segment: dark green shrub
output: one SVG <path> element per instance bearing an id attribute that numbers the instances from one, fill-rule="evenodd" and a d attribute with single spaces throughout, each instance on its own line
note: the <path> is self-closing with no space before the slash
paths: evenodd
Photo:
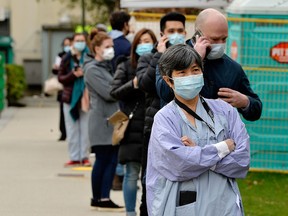
<path id="1" fill-rule="evenodd" d="M 24 67 L 19 65 L 11 64 L 7 64 L 5 67 L 7 78 L 6 89 L 7 87 L 7 96 L 8 104 L 12 104 L 15 103 L 24 96 L 24 92 L 25 92 L 27 86 L 26 85 L 25 74 Z"/>

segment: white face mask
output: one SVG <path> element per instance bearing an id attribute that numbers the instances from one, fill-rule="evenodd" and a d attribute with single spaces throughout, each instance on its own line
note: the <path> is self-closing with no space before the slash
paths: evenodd
<path id="1" fill-rule="evenodd" d="M 226 43 L 223 43 L 219 44 L 211 44 L 211 50 L 207 57 L 209 59 L 217 59 L 221 58 L 224 54 L 226 47 Z"/>
<path id="2" fill-rule="evenodd" d="M 112 47 L 104 49 L 103 56 L 102 56 L 104 60 L 110 60 L 114 58 L 114 49 L 115 48 Z"/>
<path id="3" fill-rule="evenodd" d="M 126 38 L 131 44 L 133 42 L 135 35 L 136 34 L 130 33 L 127 35 L 126 34 Z"/>

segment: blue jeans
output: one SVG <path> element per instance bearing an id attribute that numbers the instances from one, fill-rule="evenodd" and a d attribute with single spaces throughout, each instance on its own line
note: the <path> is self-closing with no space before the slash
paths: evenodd
<path id="1" fill-rule="evenodd" d="M 80 111 L 80 118 L 75 121 L 73 119 L 70 114 L 70 104 L 64 103 L 63 106 L 64 116 L 67 135 L 68 147 L 69 152 L 70 160 L 75 161 L 80 161 L 88 158 L 89 143 L 88 132 L 88 114 L 82 111 Z"/>
<path id="2" fill-rule="evenodd" d="M 141 163 L 135 162 L 128 162 L 125 166 L 124 178 L 123 185 L 123 191 L 125 204 L 127 215 L 128 216 L 136 215 L 135 210 L 136 201 L 137 191 L 137 179 L 138 181 L 140 171 Z"/>
<path id="3" fill-rule="evenodd" d="M 120 176 L 124 176 L 124 166 L 122 164 L 118 163 L 116 167 L 116 175 Z"/>
<path id="4" fill-rule="evenodd" d="M 108 146 L 105 145 L 101 146 L 93 146 L 92 148 L 92 152 L 95 153 L 96 159 L 96 160 L 93 167 L 91 177 L 92 188 L 93 198 L 95 201 L 99 200 L 102 198 L 110 198 L 110 191 L 112 187 L 112 183 L 116 168 L 118 156 L 118 151 L 119 147 L 110 145 Z"/>

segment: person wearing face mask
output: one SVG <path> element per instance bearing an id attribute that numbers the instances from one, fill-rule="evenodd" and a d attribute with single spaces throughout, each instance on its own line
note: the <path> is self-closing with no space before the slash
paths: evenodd
<path id="1" fill-rule="evenodd" d="M 212 98 L 214 99 L 219 98 L 230 104 L 238 110 L 246 120 L 255 121 L 261 117 L 262 109 L 262 103 L 259 97 L 251 88 L 249 80 L 242 68 L 238 63 L 225 54 L 226 44 L 226 40 L 228 36 L 228 25 L 226 17 L 218 11 L 214 9 L 204 9 L 197 17 L 195 23 L 195 31 L 199 33 L 202 36 L 196 36 L 196 40 L 194 43 L 190 38 L 186 43 L 190 45 L 202 56 L 204 63 L 204 86 L 200 94 L 207 98 Z M 157 92 L 160 97 L 165 104 L 172 100 L 174 97 L 173 91 L 171 91 L 158 73 L 156 78 Z"/>
<path id="2" fill-rule="evenodd" d="M 117 100 L 110 95 L 111 89 L 111 83 L 113 79 L 113 70 L 111 64 L 111 60 L 114 56 L 113 41 L 111 37 L 106 32 L 99 32 L 95 29 L 89 34 L 91 55 L 87 55 L 84 64 L 84 80 L 90 96 L 90 105 L 88 125 L 88 131 L 91 148 L 91 152 L 95 154 L 96 159 L 92 169 L 91 179 L 92 193 L 91 206 L 100 211 L 108 211 L 119 212 L 124 211 L 124 208 L 114 203 L 110 198 L 110 192 L 117 163 L 118 146 L 112 146 L 112 140 L 113 126 L 107 122 L 107 118 L 119 109 Z"/>
<path id="3" fill-rule="evenodd" d="M 186 19 L 184 15 L 180 13 L 176 12 L 171 12 L 166 14 L 161 18 L 160 23 L 160 28 L 162 37 L 160 39 L 154 46 L 151 52 L 143 55 L 139 58 L 136 73 L 139 88 L 146 93 L 145 102 L 146 106 L 144 128 L 143 148 L 142 157 L 142 171 L 141 175 L 142 183 L 142 193 L 140 209 L 140 216 L 144 216 L 148 215 L 146 205 L 146 200 L 145 177 L 147 156 L 148 144 L 150 136 L 154 116 L 160 108 L 160 100 L 157 94 L 155 85 L 156 79 L 156 70 L 158 63 L 159 59 L 164 51 L 170 46 L 176 45 L 178 43 L 184 43 L 186 34 L 185 27 L 185 23 Z"/>
<path id="4" fill-rule="evenodd" d="M 88 152 L 89 144 L 87 128 L 88 116 L 82 102 L 85 97 L 84 91 L 85 87 L 83 79 L 83 72 L 82 68 L 84 61 L 84 57 L 87 53 L 88 49 L 86 45 L 86 36 L 82 33 L 76 33 L 73 37 L 71 49 L 67 53 L 63 58 L 61 62 L 59 71 L 58 75 L 58 79 L 63 85 L 63 89 L 62 98 L 65 121 L 67 136 L 69 155 L 70 159 L 65 165 L 66 167 L 71 166 L 80 165 L 89 166 L 91 165 L 88 159 Z"/>
<path id="5" fill-rule="evenodd" d="M 249 170 L 250 158 L 250 145 L 249 136 L 241 119 L 236 109 L 222 100 L 216 99 L 207 99 L 198 94 L 204 85 L 202 60 L 200 56 L 190 45 L 180 44 L 168 48 L 161 57 L 159 61 L 160 72 L 168 86 L 174 91 L 175 98 L 155 115 L 149 144 L 146 181 L 147 195 L 147 203 L 149 216 L 163 215 L 168 216 L 187 216 L 191 215 L 204 216 L 221 216 L 225 215 L 238 216 L 244 215 L 243 205 L 236 178 L 245 178 Z"/>
<path id="6" fill-rule="evenodd" d="M 112 29 L 113 30 L 109 32 L 109 34 L 113 40 L 115 53 L 113 60 L 112 58 L 112 63 L 113 71 L 115 72 L 118 60 L 118 58 L 120 62 L 122 57 L 128 57 L 130 54 L 131 47 L 131 43 L 129 41 L 126 37 L 129 33 L 130 30 L 129 23 L 131 17 L 127 12 L 123 11 L 116 11 L 111 14 L 110 19 L 110 21 L 109 19 Z M 113 187 L 112 185 L 113 190 L 122 190 L 122 185 L 124 174 L 124 169 L 122 165 L 118 164 L 116 170 L 115 176 L 113 182 Z"/>
<path id="7" fill-rule="evenodd" d="M 131 16 L 127 13 L 124 11 L 116 11 L 111 14 L 110 18 L 110 22 L 112 29 L 113 30 L 109 32 L 109 34 L 113 40 L 114 45 L 115 55 L 113 59 L 112 60 L 112 65 L 115 72 L 116 69 L 116 64 L 117 58 L 122 56 L 126 56 L 126 57 L 130 55 L 131 45 L 129 41 L 126 37 L 129 33 L 129 23 Z"/>
<path id="8" fill-rule="evenodd" d="M 161 38 L 160 39 L 157 46 L 157 50 L 159 53 L 163 53 L 167 48 L 173 45 L 180 44 L 184 44 L 186 35 L 185 24 L 186 19 L 184 15 L 177 12 L 170 12 L 162 17 L 160 21 Z"/>
<path id="9" fill-rule="evenodd" d="M 57 75 L 58 73 L 58 72 L 60 65 L 61 61 L 65 54 L 69 52 L 71 48 L 72 38 L 70 37 L 65 37 L 62 42 L 61 47 L 62 45 L 62 51 L 59 53 L 58 54 L 55 59 L 55 62 L 52 69 L 53 74 Z"/>
<path id="10" fill-rule="evenodd" d="M 135 205 L 136 207 L 137 187 L 137 179 L 138 181 L 141 165 L 142 150 L 143 142 L 143 134 L 145 110 L 145 93 L 138 88 L 138 81 L 136 75 L 136 68 L 139 57 L 151 52 L 153 48 L 153 44 L 157 42 L 156 35 L 149 29 L 144 28 L 137 32 L 131 47 L 131 53 L 130 58 L 124 60 L 117 67 L 112 84 L 112 88 L 111 95 L 118 100 L 122 111 L 128 115 L 133 111 L 133 116 L 130 120 L 123 139 L 120 143 L 118 157 L 119 163 L 124 165 L 124 169 L 123 192 L 127 216 L 136 216 Z"/>
<path id="11" fill-rule="evenodd" d="M 61 47 L 62 45 L 62 51 L 59 53 L 58 54 L 55 60 L 55 62 L 52 69 L 52 73 L 55 75 L 58 75 L 60 64 L 64 55 L 68 53 L 70 50 L 70 48 L 72 41 L 71 37 L 65 37 L 62 42 Z M 61 98 L 62 96 L 63 91 L 62 90 L 57 92 L 57 101 L 59 102 L 60 114 L 59 129 L 61 134 L 59 139 L 58 140 L 58 141 L 62 141 L 66 140 L 66 130 L 64 116 L 63 103 Z"/>

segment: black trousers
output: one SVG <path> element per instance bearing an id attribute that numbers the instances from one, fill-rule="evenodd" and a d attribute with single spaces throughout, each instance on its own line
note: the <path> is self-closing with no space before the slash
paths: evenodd
<path id="1" fill-rule="evenodd" d="M 61 137 L 62 139 L 66 139 L 66 131 L 65 122 L 64 115 L 63 106 L 63 102 L 59 102 L 60 106 L 60 116 L 59 129 L 61 133 Z"/>

